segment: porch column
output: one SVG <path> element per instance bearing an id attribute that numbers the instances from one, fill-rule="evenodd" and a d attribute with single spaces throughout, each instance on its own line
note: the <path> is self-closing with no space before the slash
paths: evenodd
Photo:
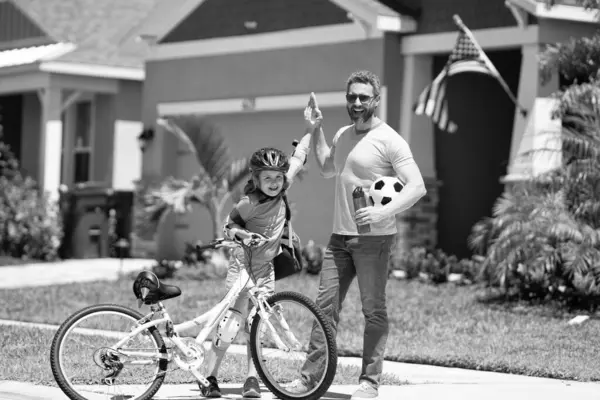
<path id="1" fill-rule="evenodd" d="M 537 97 L 548 97 L 559 88 L 558 74 L 554 74 L 552 78 L 546 84 L 541 85 L 537 54 L 542 51 L 542 45 L 535 43 L 533 44 L 527 44 L 522 46 L 522 57 L 520 73 L 518 94 L 517 95 L 519 103 L 528 110 L 527 116 L 523 117 L 520 112 L 516 109 L 513 126 L 510 157 L 511 163 L 508 168 L 507 174 L 509 175 L 514 172 L 512 163 L 518 154 L 519 148 L 521 144 L 526 127 L 529 118 L 533 116 L 533 108 L 534 102 Z"/>
<path id="2" fill-rule="evenodd" d="M 413 110 L 414 104 L 425 87 L 432 82 L 433 56 L 429 55 L 405 55 L 403 64 L 402 95 L 400 118 L 400 133 L 405 140 L 409 143 L 414 156 L 424 177 L 435 178 L 434 151 L 434 125 L 428 117 L 416 115 Z"/>
<path id="3" fill-rule="evenodd" d="M 61 115 L 62 91 L 60 88 L 52 87 L 47 87 L 38 92 L 41 105 L 40 153 L 39 173 L 40 187 L 49 194 L 50 198 L 54 200 L 58 198 L 58 191 L 61 181 L 62 128 Z"/>
<path id="4" fill-rule="evenodd" d="M 435 153 L 434 126 L 430 119 L 424 116 L 419 116 L 414 113 L 413 106 L 423 89 L 432 82 L 433 60 L 433 55 L 405 55 L 403 61 L 401 106 L 399 126 L 401 135 L 410 145 L 414 158 L 420 169 L 427 188 L 427 194 L 411 209 L 397 217 L 398 224 L 397 251 L 406 250 L 415 246 L 435 246 L 437 242 L 437 207 L 439 202 L 438 189 L 439 185 L 437 179 L 435 165 Z"/>

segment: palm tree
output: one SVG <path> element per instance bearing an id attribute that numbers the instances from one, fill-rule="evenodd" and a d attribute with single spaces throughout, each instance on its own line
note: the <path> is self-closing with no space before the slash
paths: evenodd
<path id="1" fill-rule="evenodd" d="M 593 308 L 600 303 L 600 34 L 591 37 L 573 38 L 567 42 L 550 45 L 541 53 L 539 66 L 543 83 L 547 81 L 557 72 L 569 85 L 553 95 L 561 100 L 553 116 L 561 119 L 563 128 L 559 138 L 562 144 L 553 150 L 546 148 L 541 151 L 561 151 L 562 167 L 517 185 L 508 191 L 497 201 L 492 218 L 487 218 L 474 226 L 470 240 L 472 248 L 485 256 L 482 272 L 489 282 L 530 297 L 555 297 L 578 301 Z M 600 0 L 576 0 L 577 4 L 587 9 L 600 10 Z M 558 1 L 545 0 L 549 8 Z M 535 151 L 524 156 L 535 156 Z"/>
<path id="2" fill-rule="evenodd" d="M 211 215 L 213 231 L 213 237 L 220 237 L 225 217 L 224 212 L 224 207 L 227 201 L 239 194 L 240 184 L 249 176 L 249 157 L 244 157 L 234 160 L 223 137 L 215 125 L 199 115 L 181 115 L 157 120 L 158 125 L 185 143 L 189 151 L 194 154 L 200 166 L 198 174 L 193 177 L 191 181 L 186 181 L 170 178 L 160 184 L 158 188 L 150 190 L 145 200 L 146 206 L 146 216 L 152 224 L 160 223 L 169 211 L 184 212 L 189 210 L 191 203 L 198 203 L 207 209 Z"/>
<path id="3" fill-rule="evenodd" d="M 531 179 L 506 192 L 496 203 L 493 217 L 476 224 L 470 238 L 472 247 L 485 255 L 482 273 L 492 282 L 507 289 L 515 289 L 529 297 L 562 296 L 570 294 L 575 297 L 586 297 L 598 303 L 600 292 L 600 81 L 593 77 L 588 83 L 572 85 L 558 95 L 560 100 L 554 116 L 561 118 L 563 127 L 560 137 L 563 147 L 554 151 L 561 151 L 563 161 L 562 167 Z"/>

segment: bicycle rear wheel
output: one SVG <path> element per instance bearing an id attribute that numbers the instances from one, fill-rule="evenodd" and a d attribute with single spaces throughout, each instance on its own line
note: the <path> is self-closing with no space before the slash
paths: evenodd
<path id="1" fill-rule="evenodd" d="M 258 373 L 266 387 L 281 399 L 310 400 L 321 398 L 329 388 L 334 378 L 337 366 L 337 349 L 333 332 L 322 311 L 313 301 L 296 292 L 280 292 L 270 297 L 267 302 L 274 310 L 268 320 L 278 333 L 274 336 L 266 321 L 258 314 L 253 318 L 250 334 L 250 345 L 252 357 Z M 302 369 L 306 364 L 311 379 L 307 384 L 307 389 L 299 392 L 291 388 L 289 384 L 302 377 Z M 311 359 L 307 359 L 311 337 L 313 344 L 319 344 L 319 351 L 313 352 Z M 290 350 L 286 351 L 278 348 L 277 344 L 279 338 Z"/>
<path id="2" fill-rule="evenodd" d="M 50 359 L 51 368 L 55 379 L 62 391 L 72 400 L 112 399 L 119 398 L 133 400 L 147 400 L 152 398 L 162 385 L 168 365 L 167 352 L 163 339 L 156 327 L 151 327 L 134 336 L 117 348 L 113 346 L 138 326 L 137 322 L 144 317 L 140 313 L 123 306 L 106 304 L 87 307 L 70 316 L 59 328 L 55 335 L 51 346 Z"/>

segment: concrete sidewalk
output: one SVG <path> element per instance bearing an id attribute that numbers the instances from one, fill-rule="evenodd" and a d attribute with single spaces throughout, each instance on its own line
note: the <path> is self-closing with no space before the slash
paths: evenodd
<path id="1" fill-rule="evenodd" d="M 378 400 L 422 400 L 427 399 L 462 400 L 537 400 L 564 400 L 570 398 L 581 400 L 591 400 L 600 398 L 600 385 L 591 383 L 541 382 L 535 379 L 529 382 L 465 383 L 460 382 L 436 384 L 411 384 L 399 386 L 381 386 L 379 392 Z M 27 383 L 11 381 L 0 382 L 0 400 L 63 400 L 68 399 L 59 388 L 40 386 Z M 163 385 L 154 398 L 158 400 L 172 400 L 203 399 L 196 384 L 183 384 L 181 385 Z M 356 385 L 333 385 L 322 399 L 326 400 L 349 399 L 356 388 Z M 223 399 L 241 399 L 241 384 L 221 384 Z M 262 399 L 267 400 L 273 399 L 273 395 L 262 386 Z"/>

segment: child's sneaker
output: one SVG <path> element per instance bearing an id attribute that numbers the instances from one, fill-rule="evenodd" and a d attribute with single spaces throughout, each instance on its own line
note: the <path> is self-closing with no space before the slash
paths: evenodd
<path id="1" fill-rule="evenodd" d="M 245 382 L 243 386 L 242 395 L 243 398 L 260 398 L 261 396 L 260 388 L 258 380 L 256 377 L 248 377 Z"/>
<path id="2" fill-rule="evenodd" d="M 287 391 L 293 394 L 300 394 L 308 392 L 310 389 L 308 385 L 301 379 L 297 379 L 293 381 L 290 384 L 285 386 L 286 391 Z"/>
<path id="3" fill-rule="evenodd" d="M 354 393 L 351 398 L 351 400 L 366 399 L 378 399 L 378 389 L 373 386 L 365 381 L 361 381 L 359 387 Z"/>
<path id="4" fill-rule="evenodd" d="M 301 379 L 295 379 L 295 380 L 284 386 L 285 391 L 286 391 L 293 394 L 303 394 L 309 391 L 310 387 Z M 273 399 L 281 399 L 277 395 L 273 394 Z"/>
<path id="5" fill-rule="evenodd" d="M 219 398 L 221 397 L 221 393 L 217 380 L 214 376 L 210 376 L 206 378 L 210 383 L 208 387 L 204 387 L 199 382 L 200 389 L 202 396 L 209 398 Z"/>

